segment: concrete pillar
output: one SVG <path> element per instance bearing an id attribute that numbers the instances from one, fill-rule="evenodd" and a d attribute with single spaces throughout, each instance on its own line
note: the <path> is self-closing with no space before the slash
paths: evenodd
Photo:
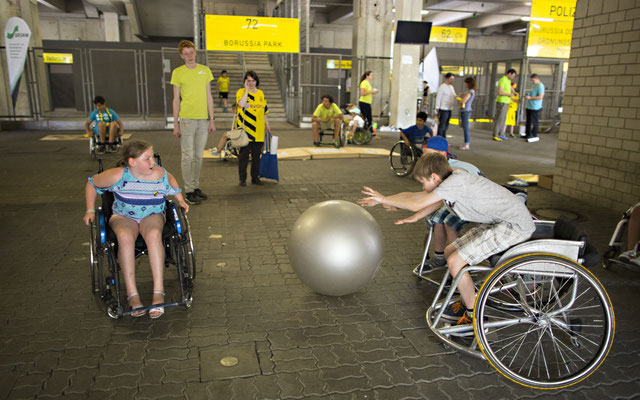
<path id="1" fill-rule="evenodd" d="M 118 42 L 120 41 L 119 26 L 118 14 L 110 12 L 103 13 L 104 19 L 105 41 Z"/>
<path id="2" fill-rule="evenodd" d="M 30 50 L 35 48 L 35 74 L 39 85 L 40 99 L 33 98 L 34 108 L 37 114 L 50 110 L 50 96 L 47 76 L 45 67 L 42 56 L 42 38 L 37 0 L 19 0 L 17 1 L 0 1 L 0 29 L 3 33 L 6 24 L 9 18 L 17 16 L 25 20 L 31 31 L 31 36 L 29 46 Z M 25 68 L 20 86 L 18 101 L 16 105 L 16 114 L 21 115 L 26 115 L 31 112 L 29 106 L 26 79 L 25 75 L 27 72 Z M 0 114 L 6 115 L 12 114 L 11 105 L 11 96 L 7 83 L 4 79 L 0 79 Z M 0 66 L 6 65 L 6 56 L 3 51 L 2 56 L 4 59 Z M 1 46 L 5 46 L 4 36 L 0 42 Z M 0 70 L 1 73 L 6 75 L 8 72 Z"/>
<path id="3" fill-rule="evenodd" d="M 404 128 L 413 125 L 415 122 L 419 84 L 418 76 L 419 72 L 420 56 L 421 45 L 403 44 L 394 44 L 393 51 L 393 69 L 391 85 L 390 124 L 395 126 Z M 406 20 L 421 21 L 422 0 L 396 0 L 396 20 Z"/>
<path id="4" fill-rule="evenodd" d="M 378 120 L 382 110 L 386 116 L 388 111 L 388 102 L 390 90 L 390 59 L 375 59 L 371 57 L 391 57 L 391 37 L 393 0 L 354 0 L 353 27 L 353 40 L 352 53 L 354 57 L 352 64 L 351 102 L 357 105 L 360 94 L 360 78 L 364 72 L 370 70 L 374 72 L 374 77 L 372 81 L 372 86 L 378 89 L 380 93 L 373 95 L 372 110 L 374 121 Z"/>

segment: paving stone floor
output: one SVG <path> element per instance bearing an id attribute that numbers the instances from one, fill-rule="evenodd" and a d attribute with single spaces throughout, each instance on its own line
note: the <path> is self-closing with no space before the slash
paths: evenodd
<path id="1" fill-rule="evenodd" d="M 415 279 L 410 270 L 420 260 L 424 224 L 393 226 L 397 214 L 371 209 L 385 236 L 384 263 L 373 281 L 358 293 L 338 298 L 319 296 L 305 287 L 293 273 L 286 253 L 289 231 L 297 217 L 312 204 L 331 199 L 357 200 L 362 183 L 386 193 L 421 189 L 413 179 L 392 176 L 387 158 L 279 161 L 281 183 L 238 188 L 236 163 L 204 160 L 201 187 L 211 198 L 189 212 L 197 259 L 197 276 L 192 310 L 171 307 L 160 320 L 126 318 L 110 320 L 90 291 L 88 229 L 83 224 L 85 180 L 98 168 L 88 157 L 86 143 L 79 141 L 38 141 L 49 132 L 0 132 L 0 227 L 1 278 L 0 283 L 0 398 L 157 399 L 161 398 L 214 399 L 504 399 L 527 398 L 591 399 L 640 397 L 639 321 L 631 311 L 638 298 L 640 274 L 630 270 L 593 268 L 608 290 L 616 312 L 616 335 L 611 353 L 597 372 L 577 385 L 553 392 L 530 389 L 516 384 L 496 373 L 486 362 L 445 349 L 426 328 L 424 313 L 437 288 Z M 471 151 L 452 151 L 484 170 L 489 177 L 503 184 L 511 173 L 552 174 L 557 135 L 547 134 L 536 145 L 510 139 L 505 143 L 491 142 L 489 132 L 473 131 Z M 620 213 L 598 208 L 532 186 L 529 199 L 530 210 L 559 209 L 578 214 L 599 250 L 604 250 Z M 228 348 L 230 352 L 248 350 L 259 366 L 242 376 L 220 379 L 213 373 L 210 355 Z M 154 143 L 167 169 L 180 177 L 179 145 L 168 131 L 130 133 Z M 282 147 L 309 146 L 312 133 L 282 124 L 273 126 Z M 139 287 L 146 305 L 151 299 L 151 282 L 147 259 L 143 257 L 137 267 Z M 168 269 L 164 280 L 169 297 L 177 294 L 177 277 Z M 372 146 L 390 148 L 397 136 L 385 132 Z M 461 131 L 453 126 L 451 145 L 461 145 Z M 116 157 L 106 156 L 108 166 Z"/>

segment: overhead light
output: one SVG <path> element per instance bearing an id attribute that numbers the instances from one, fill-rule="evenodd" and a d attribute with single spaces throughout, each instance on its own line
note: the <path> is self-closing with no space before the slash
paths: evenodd
<path id="1" fill-rule="evenodd" d="M 429 14 L 429 11 L 427 10 L 421 10 L 421 15 L 425 15 Z"/>
<path id="2" fill-rule="evenodd" d="M 394 8 L 392 8 L 392 13 L 395 13 L 396 11 L 396 9 Z"/>
<path id="3" fill-rule="evenodd" d="M 548 22 L 552 22 L 555 20 L 551 18 L 541 18 L 525 17 L 521 17 L 521 20 L 524 21 L 535 21 Z"/>

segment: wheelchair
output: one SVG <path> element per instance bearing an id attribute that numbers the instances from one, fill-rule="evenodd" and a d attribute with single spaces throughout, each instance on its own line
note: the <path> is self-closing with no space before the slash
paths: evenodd
<path id="1" fill-rule="evenodd" d="M 587 243 L 584 231 L 574 222 L 561 219 L 557 221 L 535 221 L 536 229 L 531 239 L 489 258 L 488 265 L 473 265 L 463 268 L 458 276 L 452 280 L 448 290 L 449 271 L 445 269 L 438 291 L 426 313 L 427 324 L 431 331 L 448 347 L 486 360 L 504 376 L 517 383 L 533 388 L 550 389 L 566 387 L 585 379 L 599 367 L 606 357 L 612 345 L 615 327 L 613 308 L 607 292 L 595 276 L 584 267 L 598 264 L 597 250 Z M 470 272 L 477 288 L 473 322 L 465 325 L 458 325 L 442 316 L 446 307 L 459 299 L 456 289 L 463 272 Z"/>
<path id="2" fill-rule="evenodd" d="M 602 268 L 607 269 L 614 265 L 619 265 L 634 269 L 637 269 L 637 267 L 629 263 L 622 262 L 616 258 L 621 254 L 622 246 L 627 245 L 623 241 L 623 235 L 627 227 L 633 211 L 634 207 L 640 207 L 640 203 L 629 208 L 622 216 L 615 229 L 609 242 L 609 245 L 602 258 Z"/>
<path id="3" fill-rule="evenodd" d="M 92 291 L 98 300 L 105 306 L 107 315 L 112 318 L 117 319 L 132 314 L 131 310 L 125 311 L 126 299 L 126 292 L 121 291 L 120 268 L 117 258 L 117 243 L 115 235 L 109 225 L 109 219 L 112 214 L 112 206 L 114 199 L 113 193 L 106 192 L 101 195 L 102 202 L 101 206 L 97 208 L 94 220 L 90 225 L 90 267 Z M 165 252 L 165 268 L 176 266 L 180 289 L 179 299 L 172 302 L 146 307 L 142 310 L 148 310 L 154 307 L 182 306 L 189 309 L 193 300 L 193 290 L 196 273 L 195 267 L 196 263 L 192 239 L 188 220 L 182 209 L 170 200 L 166 200 L 165 208 L 166 220 L 162 233 Z M 135 260 L 147 253 L 147 247 L 140 234 L 135 242 Z M 159 154 L 155 154 L 157 164 L 161 165 Z M 103 171 L 102 162 L 99 158 L 99 172 Z M 132 312 L 142 311 L 138 309 Z"/>
<path id="4" fill-rule="evenodd" d="M 320 145 L 330 146 L 334 146 L 333 140 L 334 133 L 334 129 L 320 129 L 319 133 L 320 139 Z M 340 130 L 338 136 L 339 146 L 342 147 L 346 145 L 348 140 L 347 141 L 347 136 L 348 132 L 346 127 L 345 127 L 344 123 L 341 123 Z M 325 143 L 324 136 L 328 136 L 330 141 Z"/>
<path id="5" fill-rule="evenodd" d="M 239 155 L 239 148 L 232 145 L 231 140 L 227 140 L 225 144 L 225 146 L 220 155 L 223 162 L 226 162 L 232 159 L 238 159 Z"/>
<path id="6" fill-rule="evenodd" d="M 96 160 L 97 156 L 97 150 L 98 146 L 104 146 L 108 144 L 109 135 L 109 131 L 107 128 L 106 134 L 107 142 L 100 142 L 99 138 L 94 129 L 94 125 L 90 126 L 91 132 L 89 139 L 89 152 L 91 160 Z M 113 144 L 115 144 L 119 150 L 123 146 L 124 142 L 123 137 L 119 134 L 116 138 Z M 120 128 L 118 125 L 118 130 L 120 133 Z"/>
<path id="7" fill-rule="evenodd" d="M 422 150 L 417 148 L 414 146 L 406 144 L 404 140 L 400 140 L 391 147 L 389 158 L 391 169 L 396 176 L 405 177 L 411 174 L 417 161 L 422 154 Z"/>

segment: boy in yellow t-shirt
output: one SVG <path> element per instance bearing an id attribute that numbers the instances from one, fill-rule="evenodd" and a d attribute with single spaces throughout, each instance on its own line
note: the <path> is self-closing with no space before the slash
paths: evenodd
<path id="1" fill-rule="evenodd" d="M 213 98 L 211 94 L 211 82 L 213 78 L 211 71 L 208 67 L 196 63 L 196 52 L 194 44 L 186 39 L 179 43 L 178 50 L 185 64 L 177 68 L 172 72 L 171 83 L 173 87 L 173 110 L 174 126 L 173 133 L 180 141 L 182 155 L 181 164 L 187 203 L 198 204 L 208 196 L 199 189 L 199 183 L 203 152 L 207 142 L 208 134 L 214 133 L 216 129 L 214 119 L 213 104 Z"/>
<path id="2" fill-rule="evenodd" d="M 230 79 L 227 75 L 227 71 L 222 69 L 220 76 L 217 81 L 219 96 L 221 100 L 221 106 L 223 106 L 223 112 L 227 112 L 228 100 L 228 96 Z"/>

